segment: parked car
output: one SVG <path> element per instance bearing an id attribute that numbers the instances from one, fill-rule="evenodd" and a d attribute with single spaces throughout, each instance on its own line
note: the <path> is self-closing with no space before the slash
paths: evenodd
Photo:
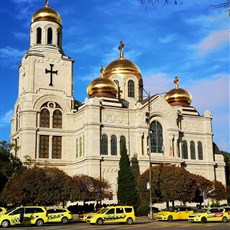
<path id="1" fill-rule="evenodd" d="M 188 217 L 188 220 L 191 222 L 201 222 L 201 223 L 222 221 L 222 222 L 226 223 L 226 222 L 230 221 L 230 207 L 214 207 L 212 208 L 207 208 L 201 209 L 196 212 Z"/>
<path id="2" fill-rule="evenodd" d="M 62 224 L 66 224 L 68 222 L 73 219 L 72 213 L 66 208 L 52 208 L 54 209 L 49 209 L 47 210 L 48 214 L 48 222 L 61 222 Z"/>
<path id="3" fill-rule="evenodd" d="M 5 213 L 7 211 L 6 208 L 2 207 L 0 207 L 0 215 Z"/>
<path id="4" fill-rule="evenodd" d="M 103 207 L 104 208 L 100 208 L 91 212 L 83 213 L 79 215 L 79 219 L 80 221 L 84 221 L 85 222 L 87 218 L 87 216 L 91 216 L 96 214 L 94 213 L 98 213 L 103 212 L 101 211 L 105 208 Z"/>
<path id="5" fill-rule="evenodd" d="M 42 206 L 22 206 L 14 208 L 13 208 L 9 210 L 5 213 L 1 215 L 0 216 L 0 225 L 5 228 L 9 227 L 11 225 L 30 224 L 34 224 L 38 226 L 41 226 L 48 221 L 48 216 L 46 208 Z"/>
<path id="6" fill-rule="evenodd" d="M 178 220 L 187 220 L 189 216 L 190 215 L 194 212 L 192 208 L 191 207 L 183 206 L 173 206 L 162 210 L 156 214 L 156 219 L 159 220 L 165 220 L 169 221 Z"/>
<path id="7" fill-rule="evenodd" d="M 105 223 L 122 223 L 133 224 L 133 223 L 136 219 L 134 211 L 134 208 L 131 206 L 109 206 L 105 208 L 96 213 L 93 213 L 87 216 L 86 221 L 88 223 L 92 224 L 96 224 L 101 225 Z"/>

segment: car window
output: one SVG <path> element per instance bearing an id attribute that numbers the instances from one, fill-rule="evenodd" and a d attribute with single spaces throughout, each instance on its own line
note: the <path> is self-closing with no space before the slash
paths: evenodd
<path id="1" fill-rule="evenodd" d="M 121 214 L 125 212 L 124 211 L 123 208 L 116 208 L 116 212 L 117 214 Z"/>
<path id="2" fill-rule="evenodd" d="M 19 208 L 10 213 L 10 215 L 14 215 L 19 214 L 23 211 L 25 210 L 23 208 Z"/>
<path id="3" fill-rule="evenodd" d="M 26 214 L 30 214 L 34 213 L 34 208 L 26 208 L 25 211 Z"/>
<path id="4" fill-rule="evenodd" d="M 213 213 L 218 212 L 218 209 L 214 208 L 216 209 L 211 209 L 210 208 L 209 213 Z"/>
<path id="5" fill-rule="evenodd" d="M 34 213 L 40 213 L 45 212 L 45 210 L 41 208 L 36 207 L 35 209 L 34 207 Z"/>
<path id="6" fill-rule="evenodd" d="M 51 213 L 55 213 L 66 212 L 66 210 L 62 209 L 50 209 L 46 212 Z"/>
<path id="7" fill-rule="evenodd" d="M 106 213 L 107 214 L 114 214 L 115 213 L 115 209 L 113 208 L 109 209 Z"/>
<path id="8" fill-rule="evenodd" d="M 16 209 L 14 208 L 12 208 L 8 210 L 5 214 L 9 214 L 10 213 L 14 210 Z"/>
<path id="9" fill-rule="evenodd" d="M 125 212 L 127 213 L 131 213 L 132 212 L 132 208 L 125 208 Z"/>

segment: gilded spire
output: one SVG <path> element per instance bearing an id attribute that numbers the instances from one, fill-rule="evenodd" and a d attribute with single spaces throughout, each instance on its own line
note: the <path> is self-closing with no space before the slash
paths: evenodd
<path id="1" fill-rule="evenodd" d="M 176 75 L 174 82 L 176 90 L 177 88 L 178 90 L 180 78 L 177 76 Z"/>
<path id="2" fill-rule="evenodd" d="M 105 69 L 103 65 L 101 65 L 100 74 L 101 72 L 101 78 L 104 78 L 104 71 Z"/>
<path id="3" fill-rule="evenodd" d="M 46 0 L 46 6 L 44 7 L 49 7 L 48 2 L 50 1 Z"/>
<path id="4" fill-rule="evenodd" d="M 125 44 L 123 41 L 120 41 L 120 44 L 118 48 L 120 51 L 120 58 L 124 58 L 124 51 L 123 51 Z"/>

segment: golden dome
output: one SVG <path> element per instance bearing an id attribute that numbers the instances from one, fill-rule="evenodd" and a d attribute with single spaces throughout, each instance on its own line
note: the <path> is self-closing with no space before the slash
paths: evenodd
<path id="1" fill-rule="evenodd" d="M 139 80 L 141 77 L 141 72 L 137 65 L 130 61 L 124 58 L 124 54 L 123 49 L 125 44 L 121 41 L 118 49 L 120 50 L 120 58 L 112 62 L 105 68 L 104 75 L 107 78 L 114 74 L 132 74 L 138 77 Z"/>
<path id="2" fill-rule="evenodd" d="M 61 24 L 61 18 L 59 14 L 48 5 L 48 1 L 46 1 L 46 5 L 35 13 L 32 17 L 32 23 L 38 21 L 50 21 L 55 22 Z"/>
<path id="3" fill-rule="evenodd" d="M 172 89 L 166 93 L 165 97 L 164 97 L 165 99 L 170 105 L 175 106 L 181 105 L 182 106 L 190 106 L 190 105 L 192 101 L 192 97 L 190 93 L 185 90 L 181 88 L 178 88 L 179 77 L 176 77 L 174 81 L 174 82 L 176 86 L 174 89 Z"/>
<path id="4" fill-rule="evenodd" d="M 110 97 L 115 98 L 117 93 L 117 87 L 115 83 L 111 80 L 107 78 L 104 78 L 103 75 L 104 71 L 104 67 L 102 65 L 101 72 L 101 77 L 99 78 L 97 78 L 91 82 L 87 88 L 87 92 L 90 98 L 97 96 L 98 97 Z"/>

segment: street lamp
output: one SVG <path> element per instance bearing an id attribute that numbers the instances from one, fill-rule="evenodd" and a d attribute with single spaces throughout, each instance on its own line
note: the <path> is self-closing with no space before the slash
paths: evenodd
<path id="1" fill-rule="evenodd" d="M 152 218 L 152 213 L 153 215 L 152 206 L 152 185 L 151 181 L 152 183 L 151 166 L 151 140 L 150 133 L 151 135 L 150 124 L 150 93 L 148 93 L 143 87 L 143 89 L 148 96 L 148 112 L 146 114 L 146 121 L 148 128 L 148 133 L 147 148 L 147 152 L 149 156 L 149 199 L 150 215 L 151 220 Z"/>
<path id="2" fill-rule="evenodd" d="M 100 181 L 100 195 L 99 193 L 100 197 L 100 206 L 102 203 L 102 161 L 104 161 L 104 157 L 102 157 L 101 156 L 99 165 L 100 167 L 100 173 L 99 171 L 100 175 L 99 174 Z"/>

